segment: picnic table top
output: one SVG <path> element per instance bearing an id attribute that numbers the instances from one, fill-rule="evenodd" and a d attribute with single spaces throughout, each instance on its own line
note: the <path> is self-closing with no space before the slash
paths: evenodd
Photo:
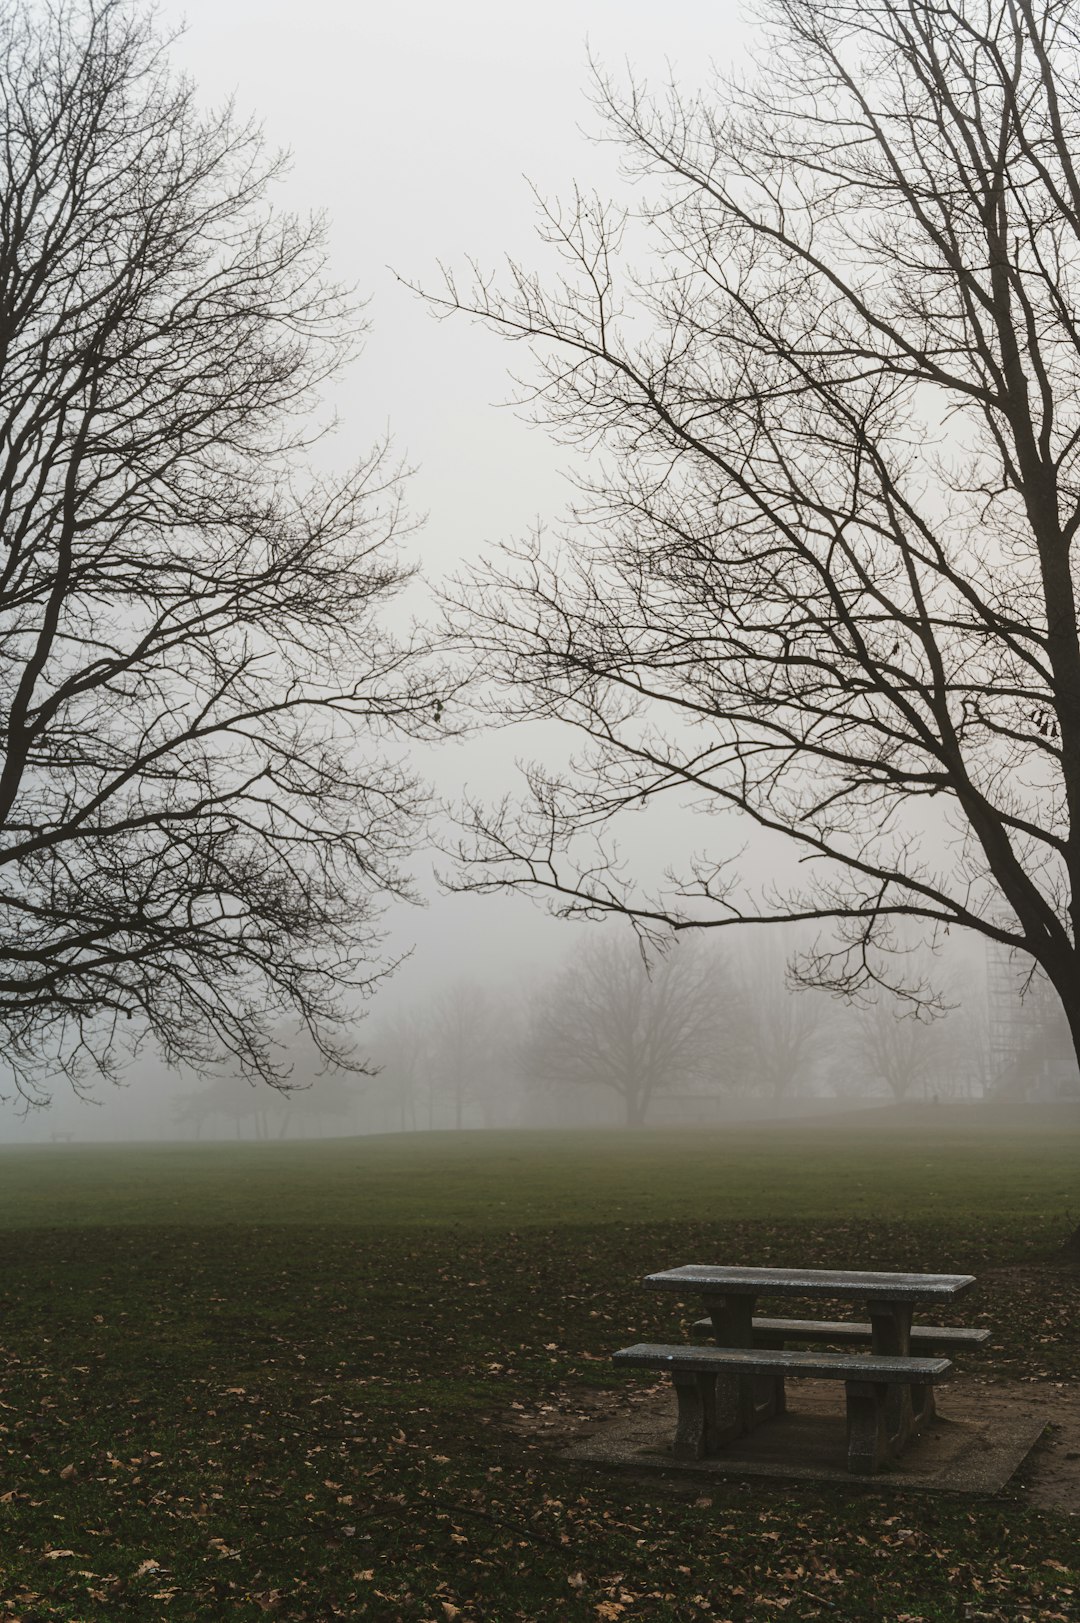
<path id="1" fill-rule="evenodd" d="M 736 1267 L 724 1267 L 692 1264 L 652 1274 L 643 1282 L 651 1287 L 710 1295 L 790 1295 L 912 1302 L 948 1300 L 969 1289 L 975 1282 L 975 1276 L 889 1272 Z"/>

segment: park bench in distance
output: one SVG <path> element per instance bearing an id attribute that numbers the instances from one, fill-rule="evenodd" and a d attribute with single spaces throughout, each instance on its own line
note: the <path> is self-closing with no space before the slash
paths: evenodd
<path id="1" fill-rule="evenodd" d="M 949 1373 L 953 1365 L 946 1358 L 902 1357 L 802 1353 L 778 1350 L 638 1344 L 615 1352 L 613 1361 L 633 1367 L 667 1371 L 671 1375 L 679 1406 L 674 1448 L 676 1458 L 697 1460 L 714 1453 L 740 1429 L 735 1420 L 722 1412 L 716 1399 L 718 1375 L 775 1376 L 843 1380 L 845 1384 L 848 1434 L 847 1468 L 855 1475 L 879 1471 L 892 1453 L 886 1407 L 890 1390 L 901 1384 L 929 1386 Z"/>

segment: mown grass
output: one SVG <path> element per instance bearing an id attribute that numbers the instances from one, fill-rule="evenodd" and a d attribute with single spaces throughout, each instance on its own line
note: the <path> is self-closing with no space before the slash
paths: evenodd
<path id="1" fill-rule="evenodd" d="M 126 1225 L 306 1224 L 519 1226 L 530 1224 L 755 1217 L 767 1219 L 869 1218 L 962 1225 L 983 1222 L 991 1205 L 1000 1224 L 1080 1222 L 1080 1111 L 1054 1107 L 987 1110 L 944 1106 L 868 1112 L 801 1125 L 697 1131 L 452 1132 L 299 1142 L 0 1147 L 0 1228 Z"/>
<path id="2" fill-rule="evenodd" d="M 607 1356 L 626 1339 L 667 1337 L 676 1326 L 671 1303 L 639 1290 L 643 1271 L 689 1259 L 967 1270 L 985 1281 L 963 1315 L 995 1330 L 987 1365 L 1003 1375 L 1074 1381 L 1080 1371 L 1080 1279 L 1054 1252 L 1067 1229 L 1080 1137 L 1066 1122 L 1017 1118 L 1003 1135 L 977 1115 L 881 1118 L 888 1140 L 862 1129 L 657 1135 L 443 1135 L 316 1144 L 5 1151 L 0 1162 L 0 1617 L 29 1623 L 228 1619 L 584 1620 L 800 1618 L 1070 1620 L 1080 1616 L 1077 1520 L 1002 1502 L 722 1486 L 703 1492 L 569 1469 L 519 1421 L 543 1404 L 626 1386 Z"/>

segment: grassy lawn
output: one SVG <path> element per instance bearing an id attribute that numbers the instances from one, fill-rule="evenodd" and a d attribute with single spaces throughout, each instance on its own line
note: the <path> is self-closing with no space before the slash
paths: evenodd
<path id="1" fill-rule="evenodd" d="M 625 1340 L 669 1337 L 674 1304 L 637 1287 L 645 1270 L 690 1260 L 967 1270 L 988 1282 L 961 1310 L 967 1322 L 991 1324 L 994 1373 L 1074 1382 L 1080 1375 L 1080 1276 L 1055 1254 L 1080 1205 L 1080 1130 L 1065 1118 L 989 1117 L 944 1109 L 852 1127 L 654 1134 L 454 1134 L 297 1144 L 0 1150 L 0 1620 L 41 1621 L 372 1618 L 463 1621 L 693 1619 L 1073 1620 L 1080 1616 L 1077 1518 L 1034 1511 L 1018 1500 L 968 1501 L 735 1485 L 684 1492 L 660 1482 L 590 1475 L 558 1464 L 519 1421 L 558 1395 L 585 1408 L 600 1387 L 619 1392 L 631 1381 L 606 1360 Z"/>

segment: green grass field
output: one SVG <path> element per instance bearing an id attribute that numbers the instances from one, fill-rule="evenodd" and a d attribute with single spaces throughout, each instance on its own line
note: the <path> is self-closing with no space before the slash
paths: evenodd
<path id="1" fill-rule="evenodd" d="M 673 1333 L 673 1304 L 639 1290 L 644 1271 L 689 1260 L 967 1270 L 991 1284 L 966 1299 L 963 1317 L 995 1332 L 983 1362 L 1004 1377 L 1074 1382 L 1080 1375 L 1080 1275 L 1058 1252 L 1080 1209 L 1080 1122 L 1061 1113 L 991 1114 L 942 1108 L 789 1129 L 645 1134 L 443 1134 L 298 1144 L 21 1148 L 0 1152 L 0 1619 L 29 1623 L 228 1619 L 576 1620 L 694 1619 L 1071 1620 L 1080 1617 L 1077 1518 L 1030 1509 L 1021 1499 L 970 1501 L 733 1485 L 686 1493 L 663 1483 L 571 1471 L 531 1436 L 527 1417 L 556 1401 L 583 1408 L 631 1381 L 607 1362 L 614 1346 Z"/>
<path id="2" fill-rule="evenodd" d="M 803 1125 L 709 1131 L 453 1132 L 307 1141 L 0 1148 L 0 1228 L 175 1225 L 276 1224 L 491 1227 L 632 1221 L 861 1218 L 979 1227 L 991 1216 L 1003 1231 L 1029 1221 L 1042 1226 L 1080 1221 L 1080 1109 L 978 1111 L 945 1107 L 866 1113 Z"/>

